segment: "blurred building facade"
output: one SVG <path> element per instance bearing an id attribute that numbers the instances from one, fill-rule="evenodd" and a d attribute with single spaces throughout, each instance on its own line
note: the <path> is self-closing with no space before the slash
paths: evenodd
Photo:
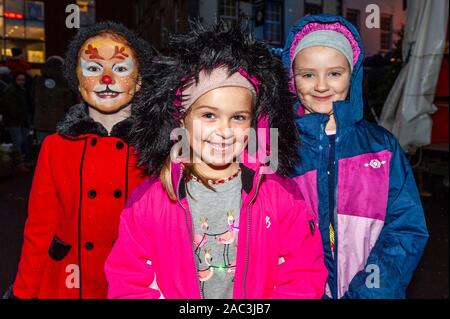
<path id="1" fill-rule="evenodd" d="M 22 50 L 24 59 L 33 64 L 38 63 L 43 63 L 45 59 L 45 4 L 41 1 L 15 0 L 0 0 L 0 35 L 2 60 L 13 55 L 13 48 L 18 48 Z"/>
<path id="2" fill-rule="evenodd" d="M 302 17 L 309 14 L 317 14 L 324 13 L 342 15 L 351 21 L 359 30 L 366 49 L 366 57 L 377 53 L 391 51 L 406 18 L 406 0 L 250 0 L 133 0 L 134 11 L 133 18 L 134 28 L 145 38 L 158 48 L 164 51 L 167 47 L 168 34 L 188 31 L 188 19 L 197 19 L 205 23 L 213 23 L 219 18 L 231 23 L 241 17 L 248 18 L 256 37 L 275 47 L 283 47 L 285 39 L 292 25 Z M 377 5 L 380 10 L 380 27 L 370 29 L 366 27 L 365 21 L 371 12 L 366 10 L 371 3 Z"/>
<path id="3" fill-rule="evenodd" d="M 399 40 L 401 31 L 406 22 L 406 0 L 343 0 L 343 16 L 347 18 L 359 30 L 365 49 L 365 56 L 371 56 L 380 53 L 386 53 L 392 51 L 397 40 Z M 366 18 L 370 19 L 371 9 L 370 5 L 375 5 L 379 8 L 380 18 L 380 23 L 379 28 L 369 28 L 366 24 Z"/>
<path id="4" fill-rule="evenodd" d="M 164 51 L 167 47 L 167 41 L 168 33 L 185 33 L 188 29 L 188 18 L 196 16 L 199 8 L 198 1 L 186 0 L 168 0 L 164 1 L 144 0 L 132 0 L 133 11 L 133 24 L 134 28 L 144 39 L 148 41 L 159 50 Z"/>
<path id="5" fill-rule="evenodd" d="M 99 21 L 115 21 L 120 22 L 131 28 L 133 27 L 133 5 L 129 3 L 125 5 L 123 1 L 117 0 L 43 0 L 39 1 L 21 0 L 0 0 L 0 33 L 2 61 L 12 56 L 12 48 L 19 48 L 23 51 L 24 59 L 30 64 L 37 74 L 48 56 L 56 55 L 63 56 L 70 41 L 76 33 L 77 29 L 69 29 L 66 25 L 66 18 L 70 13 L 66 12 L 67 5 L 76 4 L 80 7 L 80 27 L 91 25 Z"/>
<path id="6" fill-rule="evenodd" d="M 273 46 L 279 47 L 284 44 L 284 40 L 291 26 L 301 17 L 307 14 L 323 13 L 342 14 L 342 0 L 218 0 L 133 0 L 135 12 L 134 17 L 134 26 L 142 36 L 158 48 L 164 51 L 167 47 L 168 33 L 187 32 L 189 19 L 198 19 L 202 22 L 208 24 L 214 23 L 219 18 L 231 24 L 239 18 L 248 18 L 255 36 Z"/>
<path id="7" fill-rule="evenodd" d="M 406 0 L 197 0 L 130 0 L 126 2 L 119 0 L 0 0 L 0 31 L 1 59 L 4 60 L 12 55 L 12 48 L 20 48 L 23 52 L 24 58 L 32 65 L 33 69 L 39 69 L 48 57 L 54 55 L 63 55 L 71 38 L 75 35 L 77 29 L 67 29 L 66 24 L 67 13 L 65 8 L 71 4 L 77 4 L 80 9 L 80 25 L 85 26 L 101 21 L 111 20 L 120 22 L 133 29 L 163 52 L 167 47 L 168 34 L 188 32 L 189 19 L 198 19 L 204 23 L 212 23 L 220 18 L 229 23 L 233 23 L 239 18 L 247 18 L 256 37 L 275 47 L 283 47 L 285 39 L 292 25 L 304 15 L 311 14 L 325 13 L 342 15 L 351 21 L 360 31 L 368 56 L 381 52 L 388 52 L 392 49 L 406 18 Z M 381 19 L 380 28 L 369 29 L 364 25 L 368 14 L 365 9 L 371 4 L 376 4 L 380 9 Z"/>

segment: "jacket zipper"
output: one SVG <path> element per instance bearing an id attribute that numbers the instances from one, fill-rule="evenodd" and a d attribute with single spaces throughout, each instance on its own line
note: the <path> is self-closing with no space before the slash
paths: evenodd
<path id="1" fill-rule="evenodd" d="M 251 205 L 254 201 L 258 193 L 260 185 L 262 178 L 263 174 L 260 174 L 258 178 L 257 185 L 255 193 L 249 203 L 247 207 L 247 230 L 246 247 L 246 251 L 245 266 L 244 270 L 243 287 L 243 296 L 245 300 L 247 297 L 246 286 L 246 282 L 248 270 L 249 253 L 250 235 L 250 226 L 251 220 L 250 207 Z"/>
<path id="2" fill-rule="evenodd" d="M 337 212 L 338 202 L 338 185 L 337 183 L 339 171 L 338 172 L 338 167 L 337 152 L 338 144 L 340 140 L 336 133 L 335 149 L 335 153 L 334 157 L 335 161 L 335 192 L 334 190 L 335 203 L 333 211 L 335 223 L 335 259 L 334 257 L 335 264 L 335 268 L 336 272 L 335 279 L 336 295 L 339 299 L 339 295 L 338 282 L 339 282 L 338 275 L 338 258 L 339 240 L 338 231 L 339 227 L 338 222 L 338 216 Z"/>
<path id="3" fill-rule="evenodd" d="M 327 216 L 328 232 L 328 238 L 330 242 L 329 248 L 331 252 L 333 262 L 335 258 L 334 254 L 336 248 L 332 246 L 330 235 L 330 226 L 331 222 L 330 215 L 332 212 L 329 211 L 329 205 L 330 197 L 328 193 L 329 187 L 328 185 L 330 177 L 328 169 L 328 165 L 330 154 L 330 142 L 328 136 L 326 132 L 326 124 L 321 123 L 320 128 L 320 139 L 319 146 L 321 162 L 323 160 L 322 168 L 322 172 L 325 172 L 327 177 L 327 195 L 328 201 L 326 209 L 328 212 Z M 326 145 L 328 146 L 323 145 L 323 141 L 326 137 Z M 328 119 L 327 121 L 324 123 L 328 123 Z"/>
<path id="4" fill-rule="evenodd" d="M 333 210 L 333 212 L 328 211 L 329 203 L 327 208 L 328 214 L 332 214 L 335 222 L 335 227 L 333 228 L 334 232 L 334 250 L 331 246 L 331 241 L 330 244 L 330 248 L 334 266 L 334 278 L 333 278 L 336 295 L 331 290 L 332 298 L 335 298 L 337 295 L 337 281 L 338 283 L 337 276 L 338 273 L 337 268 L 337 260 L 338 238 L 337 233 L 338 229 L 337 220 L 337 216 L 335 213 L 337 210 L 337 186 L 336 179 L 337 169 L 335 165 L 335 174 L 333 178 L 335 178 L 335 190 L 333 195 L 335 200 Z M 326 167 L 325 171 L 328 172 L 328 159 L 330 155 L 329 152 L 329 148 L 330 146 L 328 137 L 325 130 L 325 126 L 322 122 L 321 127 L 321 135 L 326 136 L 328 145 L 327 150 L 327 157 L 325 157 Z M 336 138 L 335 143 L 337 144 L 338 140 L 337 133 L 337 118 L 336 121 Z M 335 147 L 335 151 L 334 160 L 336 165 L 336 144 Z M 321 147 L 322 143 L 320 143 L 321 150 L 325 150 L 325 147 Z M 327 174 L 327 179 L 331 178 L 331 176 Z M 324 158 L 323 154 L 321 154 L 321 158 Z M 328 232 L 328 238 L 330 235 Z M 328 182 L 327 187 L 328 189 Z"/>
<path id="5" fill-rule="evenodd" d="M 335 173 L 333 178 L 335 179 L 334 185 L 335 189 L 334 194 L 334 205 L 333 212 L 335 224 L 334 234 L 335 236 L 335 251 L 334 255 L 335 269 L 335 276 L 334 280 L 335 282 L 336 296 L 339 300 L 338 275 L 338 253 L 339 245 L 338 240 L 339 242 L 338 229 L 339 229 L 337 212 L 338 202 L 338 176 L 339 172 L 338 167 L 338 145 L 340 141 L 338 134 L 338 119 L 336 113 L 334 112 L 336 127 L 335 149 L 334 153 L 334 157 Z"/>
<path id="6" fill-rule="evenodd" d="M 330 195 L 328 191 L 328 205 L 327 210 L 329 209 L 330 205 L 331 196 L 335 197 L 334 198 L 334 203 L 333 211 L 328 211 L 329 227 L 328 226 L 329 232 L 328 236 L 330 239 L 330 248 L 332 255 L 333 261 L 333 263 L 335 259 L 336 245 L 336 230 L 332 222 L 330 221 L 334 220 L 334 224 L 336 225 L 336 221 L 334 212 L 335 210 L 336 205 L 335 190 L 333 190 L 333 194 L 331 195 Z M 326 168 L 327 176 L 327 188 L 329 188 L 330 179 L 335 178 L 335 174 L 331 177 L 328 165 L 331 158 L 335 162 L 335 158 L 334 154 L 330 154 L 331 148 L 330 139 L 326 133 L 323 135 L 327 137 L 327 146 Z M 334 233 L 333 244 L 331 241 L 331 229 L 332 229 Z M 335 188 L 336 190 L 336 186 L 334 182 Z M 331 213 L 333 217 L 331 219 Z"/>
<path id="7" fill-rule="evenodd" d="M 183 168 L 180 168 L 180 176 L 178 181 L 177 190 L 177 200 L 179 204 L 183 209 L 185 213 L 186 220 L 186 224 L 190 237 L 191 245 L 193 242 L 193 235 L 192 230 L 190 226 L 189 219 L 189 214 L 187 210 L 183 205 L 181 202 L 179 193 L 180 185 L 181 180 L 183 175 Z M 200 285 L 200 283 L 198 283 L 201 296 L 201 299 L 204 299 L 204 295 Z M 192 249 L 192 254 L 195 261 L 195 255 L 193 250 Z M 198 268 L 196 267 L 195 267 L 196 269 Z"/>

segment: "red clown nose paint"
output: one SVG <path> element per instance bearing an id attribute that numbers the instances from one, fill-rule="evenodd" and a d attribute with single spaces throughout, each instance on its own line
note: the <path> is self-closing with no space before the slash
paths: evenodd
<path id="1" fill-rule="evenodd" d="M 104 75 L 101 80 L 101 83 L 104 84 L 108 85 L 112 83 L 113 82 L 112 78 L 108 75 Z"/>

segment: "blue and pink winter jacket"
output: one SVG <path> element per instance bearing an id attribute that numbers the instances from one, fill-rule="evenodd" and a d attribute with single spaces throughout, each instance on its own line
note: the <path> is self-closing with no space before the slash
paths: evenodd
<path id="1" fill-rule="evenodd" d="M 419 262 L 427 241 L 428 235 L 421 203 L 411 168 L 405 155 L 394 136 L 381 127 L 363 120 L 363 104 L 362 89 L 364 52 L 360 37 L 354 26 L 341 17 L 329 15 L 305 16 L 294 25 L 288 36 L 283 54 L 283 63 L 291 75 L 290 88 L 292 92 L 296 91 L 291 65 L 294 51 L 301 38 L 311 32 L 322 29 L 328 29 L 340 32 L 345 35 L 352 45 L 354 56 L 354 66 L 348 100 L 332 103 L 337 125 L 335 153 L 336 174 L 329 177 L 327 170 L 329 141 L 324 129 L 329 119 L 329 115 L 316 113 L 305 115 L 298 100 L 295 106 L 298 116 L 296 122 L 301 138 L 299 150 L 301 160 L 294 174 L 294 178 L 300 186 L 310 209 L 318 220 L 325 254 L 325 262 L 329 272 L 327 284 L 327 296 L 334 298 L 405 298 L 405 291 Z M 335 178 L 334 211 L 329 213 L 328 178 Z M 329 214 L 333 214 L 336 222 L 334 256 L 330 246 Z"/>

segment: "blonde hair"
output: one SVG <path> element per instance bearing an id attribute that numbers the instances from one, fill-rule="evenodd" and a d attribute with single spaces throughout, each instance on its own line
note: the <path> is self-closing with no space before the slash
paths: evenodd
<path id="1" fill-rule="evenodd" d="M 180 156 L 181 149 L 177 150 L 175 150 L 170 152 L 170 153 L 166 158 L 160 172 L 159 176 L 161 183 L 168 195 L 171 200 L 175 201 L 177 200 L 176 191 L 172 182 L 172 161 L 176 160 L 178 156 Z M 207 177 L 200 173 L 198 169 L 194 163 L 183 163 L 184 168 L 183 171 L 183 178 L 185 182 L 189 181 L 191 175 L 195 176 L 203 185 L 209 189 L 214 190 L 214 188 L 210 185 Z M 188 111 L 183 115 L 183 119 L 187 117 L 190 112 L 189 108 Z M 187 189 L 188 194 L 192 197 L 188 190 Z M 191 148 L 190 154 L 193 153 Z M 192 161 L 192 154 L 190 159 Z"/>
<path id="2" fill-rule="evenodd" d="M 171 166 L 172 166 L 171 155 L 167 156 L 161 169 L 159 176 L 161 183 L 166 192 L 171 200 L 175 201 L 177 200 L 175 192 L 172 181 Z"/>
<path id="3" fill-rule="evenodd" d="M 163 167 L 161 169 L 159 176 L 161 183 L 168 195 L 171 200 L 175 201 L 177 200 L 176 191 L 173 184 L 172 179 L 172 160 L 170 155 L 166 157 Z M 183 175 L 182 179 L 183 178 L 186 182 L 189 181 L 191 175 L 193 175 L 206 187 L 214 191 L 214 188 L 210 184 L 207 178 L 199 172 L 194 163 L 184 163 Z"/>

